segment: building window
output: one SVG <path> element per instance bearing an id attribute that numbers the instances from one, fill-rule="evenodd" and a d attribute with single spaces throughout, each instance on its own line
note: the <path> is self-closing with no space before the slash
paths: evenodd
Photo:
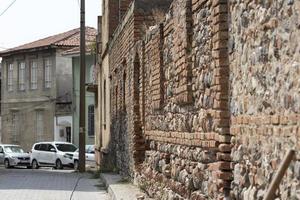
<path id="1" fill-rule="evenodd" d="M 32 61 L 30 64 L 30 86 L 32 90 L 37 89 L 37 63 L 36 61 Z"/>
<path id="2" fill-rule="evenodd" d="M 25 62 L 20 62 L 19 65 L 19 73 L 18 80 L 19 86 L 19 90 L 24 91 L 25 89 Z"/>
<path id="3" fill-rule="evenodd" d="M 19 117 L 18 112 L 15 111 L 11 113 L 12 115 L 12 125 L 11 129 L 12 133 L 11 135 L 13 144 L 14 143 L 18 143 L 19 141 Z"/>
<path id="4" fill-rule="evenodd" d="M 43 141 L 44 139 L 44 120 L 43 111 L 36 111 L 36 137 L 37 141 Z"/>
<path id="5" fill-rule="evenodd" d="M 106 80 L 104 80 L 104 86 L 103 84 L 104 89 L 103 94 L 104 92 L 103 99 L 104 97 L 103 101 L 104 103 L 103 108 L 104 112 L 103 117 L 104 129 L 106 129 L 106 105 L 107 107 L 106 102 Z"/>
<path id="6" fill-rule="evenodd" d="M 115 91 L 115 110 L 116 116 L 117 118 L 118 106 L 118 86 L 116 86 Z"/>
<path id="7" fill-rule="evenodd" d="M 89 105 L 88 108 L 88 136 L 94 136 L 94 105 Z"/>
<path id="8" fill-rule="evenodd" d="M 126 73 L 124 73 L 123 76 L 123 89 L 122 87 L 123 91 L 123 111 L 126 111 Z"/>
<path id="9" fill-rule="evenodd" d="M 91 65 L 89 74 L 89 78 L 88 82 L 91 83 L 96 83 L 96 76 L 95 69 L 94 65 Z"/>
<path id="10" fill-rule="evenodd" d="M 13 64 L 9 64 L 8 67 L 8 74 L 7 85 L 8 91 L 13 91 Z"/>
<path id="11" fill-rule="evenodd" d="M 44 72 L 45 84 L 45 88 L 51 88 L 52 76 L 52 69 L 51 60 L 49 59 L 45 59 L 44 64 Z"/>

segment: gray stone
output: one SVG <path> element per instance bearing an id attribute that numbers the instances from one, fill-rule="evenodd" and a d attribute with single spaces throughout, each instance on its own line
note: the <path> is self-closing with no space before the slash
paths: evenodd
<path id="1" fill-rule="evenodd" d="M 203 180 L 204 180 L 204 177 L 203 172 L 201 172 L 200 168 L 196 167 L 193 171 L 192 173 L 193 187 L 198 190 L 199 189 L 201 188 Z"/>

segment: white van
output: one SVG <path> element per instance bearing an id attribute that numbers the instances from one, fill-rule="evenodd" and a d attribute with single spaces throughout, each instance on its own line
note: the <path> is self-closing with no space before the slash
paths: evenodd
<path id="1" fill-rule="evenodd" d="M 54 167 L 58 169 L 62 169 L 64 166 L 68 166 L 72 167 L 73 165 L 73 155 L 77 148 L 76 146 L 70 143 L 64 142 L 38 142 L 40 143 L 35 143 L 32 148 L 30 157 L 31 165 L 33 169 L 37 169 L 40 167 L 46 166 L 50 167 Z"/>

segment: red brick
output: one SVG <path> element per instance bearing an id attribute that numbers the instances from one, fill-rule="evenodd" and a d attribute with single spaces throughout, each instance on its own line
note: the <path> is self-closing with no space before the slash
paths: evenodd
<path id="1" fill-rule="evenodd" d="M 281 115 L 280 118 L 280 124 L 283 125 L 287 125 L 288 121 L 288 117 L 283 115 Z"/>
<path id="2" fill-rule="evenodd" d="M 219 150 L 222 152 L 231 152 L 232 147 L 231 146 L 230 144 L 220 144 L 219 146 Z"/>
<path id="3" fill-rule="evenodd" d="M 220 109 L 224 110 L 228 109 L 228 101 L 227 100 L 223 100 L 219 101 L 215 100 L 214 102 L 214 106 L 212 106 L 216 109 Z"/>
<path id="4" fill-rule="evenodd" d="M 218 152 L 217 155 L 217 160 L 222 161 L 231 161 L 232 159 L 230 153 L 222 153 Z"/>
<path id="5" fill-rule="evenodd" d="M 233 116 L 231 116 L 231 121 L 232 125 L 233 125 L 237 124 L 237 117 Z"/>
<path id="6" fill-rule="evenodd" d="M 218 14 L 225 13 L 229 12 L 228 11 L 228 7 L 227 4 L 218 4 L 217 6 L 213 8 L 213 14 L 214 16 Z"/>
<path id="7" fill-rule="evenodd" d="M 280 121 L 279 118 L 280 120 L 280 116 L 278 115 L 274 115 L 271 117 L 271 121 L 273 125 L 278 125 Z"/>
<path id="8" fill-rule="evenodd" d="M 215 7 L 220 4 L 224 4 L 227 5 L 228 0 L 213 0 L 212 2 L 212 6 Z"/>
<path id="9" fill-rule="evenodd" d="M 233 174 L 231 172 L 217 171 L 213 171 L 212 173 L 214 178 L 216 178 L 224 180 L 232 180 L 233 178 Z"/>
<path id="10" fill-rule="evenodd" d="M 209 170 L 213 171 L 222 170 L 231 170 L 232 168 L 232 164 L 231 162 L 219 161 L 220 162 L 213 163 L 209 165 Z"/>
<path id="11" fill-rule="evenodd" d="M 224 22 L 220 22 L 222 23 L 219 23 L 213 26 L 213 33 L 216 33 L 220 31 L 228 31 L 228 23 Z"/>
<path id="12" fill-rule="evenodd" d="M 217 141 L 221 143 L 230 143 L 232 136 L 230 135 L 218 135 Z"/>
<path id="13" fill-rule="evenodd" d="M 300 117 L 299 119 L 297 114 L 291 114 L 288 116 L 288 120 L 290 124 L 297 124 L 297 123 L 300 119 Z"/>

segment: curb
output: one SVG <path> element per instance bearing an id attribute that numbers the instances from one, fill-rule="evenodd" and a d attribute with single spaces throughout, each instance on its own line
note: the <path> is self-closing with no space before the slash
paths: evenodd
<path id="1" fill-rule="evenodd" d="M 136 186 L 135 186 L 130 182 L 124 182 L 124 181 L 121 176 L 117 174 L 107 173 L 102 173 L 101 172 L 100 177 L 103 181 L 107 189 L 107 191 L 110 196 L 112 200 L 141 200 L 145 199 L 145 194 Z"/>

